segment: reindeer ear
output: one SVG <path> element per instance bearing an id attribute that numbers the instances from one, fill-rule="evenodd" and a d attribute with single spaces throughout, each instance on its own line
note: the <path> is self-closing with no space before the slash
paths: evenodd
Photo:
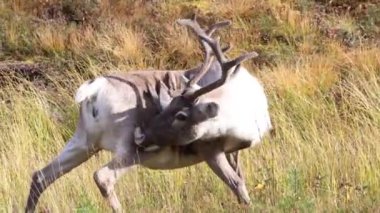
<path id="1" fill-rule="evenodd" d="M 161 82 L 160 81 L 159 97 L 159 101 L 161 108 L 161 110 L 164 110 L 170 103 L 172 99 L 172 98 L 169 94 L 169 90 L 165 84 Z"/>

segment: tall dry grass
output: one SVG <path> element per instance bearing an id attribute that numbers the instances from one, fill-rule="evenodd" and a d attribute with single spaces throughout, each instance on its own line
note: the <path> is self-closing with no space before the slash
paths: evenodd
<path id="1" fill-rule="evenodd" d="M 277 1 L 246 0 L 241 2 L 233 1 L 161 1 L 151 3 L 147 1 L 84 1 L 80 3 L 73 1 L 17 1 L 5 0 L 0 3 L 0 58 L 2 67 L 15 61 L 39 66 L 40 78 L 32 79 L 8 70 L 1 73 L 0 108 L 0 155 L 1 161 L 0 210 L 7 212 L 21 212 L 26 201 L 32 172 L 46 165 L 60 150 L 74 131 L 78 113 L 72 97 L 77 87 L 86 79 L 118 69 L 125 71 L 144 68 L 177 69 L 195 66 L 201 59 L 201 52 L 191 34 L 174 24 L 175 19 L 196 13 L 200 14 L 200 22 L 204 24 L 227 18 L 233 20 L 234 26 L 221 33 L 222 41 L 229 41 L 235 46 L 230 55 L 254 49 L 260 52 L 260 56 L 256 61 L 244 64 L 264 83 L 270 102 L 270 108 L 277 135 L 265 139 L 261 145 L 241 153 L 247 185 L 252 199 L 252 205 L 248 207 L 239 205 L 227 187 L 203 164 L 172 171 L 153 171 L 138 167 L 125 176 L 116 187 L 124 208 L 129 212 L 228 212 L 235 211 L 262 212 L 295 211 L 299 212 L 352 211 L 376 212 L 380 210 L 380 145 L 380 52 L 375 40 L 371 40 L 371 33 L 377 33 L 373 20 L 345 13 L 321 13 L 316 2 L 299 0 Z M 92 179 L 92 173 L 111 158 L 109 152 L 98 155 L 57 181 L 40 198 L 39 210 L 57 212 L 105 212 L 109 210 Z M 56 14 L 49 18 L 45 12 L 50 8 L 58 8 Z M 363 22 L 369 31 L 358 31 Z M 369 6 L 376 15 L 376 5 Z"/>

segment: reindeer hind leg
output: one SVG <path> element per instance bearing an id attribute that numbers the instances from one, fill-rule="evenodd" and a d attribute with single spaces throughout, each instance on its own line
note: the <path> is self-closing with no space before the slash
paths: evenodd
<path id="1" fill-rule="evenodd" d="M 79 134 L 77 131 L 58 156 L 42 169 L 34 173 L 32 177 L 32 181 L 26 207 L 24 212 L 34 212 L 36 206 L 40 196 L 47 187 L 60 177 L 67 173 L 82 163 L 88 160 L 97 150 L 89 146 L 89 144 L 95 144 L 89 136 L 85 134 Z"/>

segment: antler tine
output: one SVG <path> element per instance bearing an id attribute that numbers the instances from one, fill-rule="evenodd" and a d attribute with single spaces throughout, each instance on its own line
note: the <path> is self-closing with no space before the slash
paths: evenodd
<path id="1" fill-rule="evenodd" d="M 258 56 L 258 53 L 254 51 L 247 53 L 240 56 L 232 60 L 227 62 L 222 65 L 223 67 L 222 69 L 224 70 L 228 70 L 235 66 L 236 66 L 247 60 L 254 58 Z"/>
<path id="2" fill-rule="evenodd" d="M 224 53 L 228 51 L 232 48 L 230 44 L 226 45 L 228 46 L 222 48 L 222 52 Z"/>
<path id="3" fill-rule="evenodd" d="M 212 25 L 211 25 L 207 31 L 206 32 L 207 35 L 210 36 L 217 30 L 220 28 L 221 28 L 231 25 L 232 22 L 230 21 L 224 21 L 216 23 Z"/>
<path id="4" fill-rule="evenodd" d="M 177 22 L 178 23 L 184 26 L 188 26 L 193 30 L 195 31 L 197 35 L 199 35 L 203 34 L 207 36 L 204 31 L 203 31 L 198 23 L 195 19 L 178 19 Z"/>
<path id="5" fill-rule="evenodd" d="M 201 37 L 209 37 L 217 30 L 224 27 L 231 25 L 231 21 L 224 21 L 216 23 L 210 26 L 208 30 L 204 31 L 200 26 L 198 22 L 197 23 L 196 18 L 195 16 L 191 19 L 181 19 L 177 20 L 178 23 L 185 26 L 188 26 L 195 31 L 196 34 Z"/>

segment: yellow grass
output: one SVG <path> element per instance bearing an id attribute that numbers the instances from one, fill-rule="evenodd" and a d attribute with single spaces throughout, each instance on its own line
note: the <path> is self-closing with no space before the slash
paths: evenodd
<path id="1" fill-rule="evenodd" d="M 241 206 L 227 187 L 203 164 L 171 171 L 155 171 L 142 168 L 137 168 L 126 175 L 117 185 L 117 191 L 126 212 L 331 212 L 342 211 L 369 212 L 380 212 L 380 52 L 375 43 L 363 41 L 352 47 L 345 46 L 340 37 L 328 37 L 321 32 L 314 19 L 316 12 L 312 7 L 306 11 L 299 11 L 297 5 L 305 2 L 301 0 L 241 1 L 224 0 L 212 2 L 203 0 L 186 2 L 175 0 L 161 1 L 157 3 L 113 1 L 98 1 L 99 12 L 97 21 L 89 23 L 76 23 L 63 21 L 45 20 L 38 16 L 47 3 L 53 5 L 58 1 L 31 2 L 5 0 L 0 3 L 0 66 L 10 61 L 16 61 L 40 64 L 49 85 L 45 88 L 20 76 L 3 71 L 0 75 L 0 96 L 0 178 L 0 212 L 21 212 L 26 202 L 32 173 L 47 164 L 62 148 L 73 133 L 78 116 L 78 107 L 72 98 L 77 87 L 85 80 L 94 76 L 107 73 L 112 69 L 129 70 L 150 68 L 171 69 L 190 68 L 201 61 L 201 51 L 194 37 L 186 30 L 174 23 L 177 18 L 189 17 L 194 12 L 199 13 L 201 22 L 207 23 L 228 18 L 234 21 L 233 27 L 220 33 L 222 40 L 234 44 L 230 55 L 237 55 L 243 51 L 258 50 L 261 57 L 254 62 L 265 61 L 262 65 L 244 64 L 262 81 L 268 95 L 271 113 L 276 132 L 275 136 L 265 138 L 264 142 L 256 147 L 242 152 L 242 161 L 247 184 L 252 200 L 251 206 Z M 101 153 L 55 182 L 41 197 L 38 210 L 54 212 L 106 212 L 110 211 L 92 179 L 92 174 L 112 157 L 109 153 Z M 340 15 L 328 15 L 323 21 L 328 27 L 341 29 L 351 33 L 357 33 L 358 20 L 348 14 Z M 268 33 L 269 41 L 263 43 L 261 35 Z"/>

